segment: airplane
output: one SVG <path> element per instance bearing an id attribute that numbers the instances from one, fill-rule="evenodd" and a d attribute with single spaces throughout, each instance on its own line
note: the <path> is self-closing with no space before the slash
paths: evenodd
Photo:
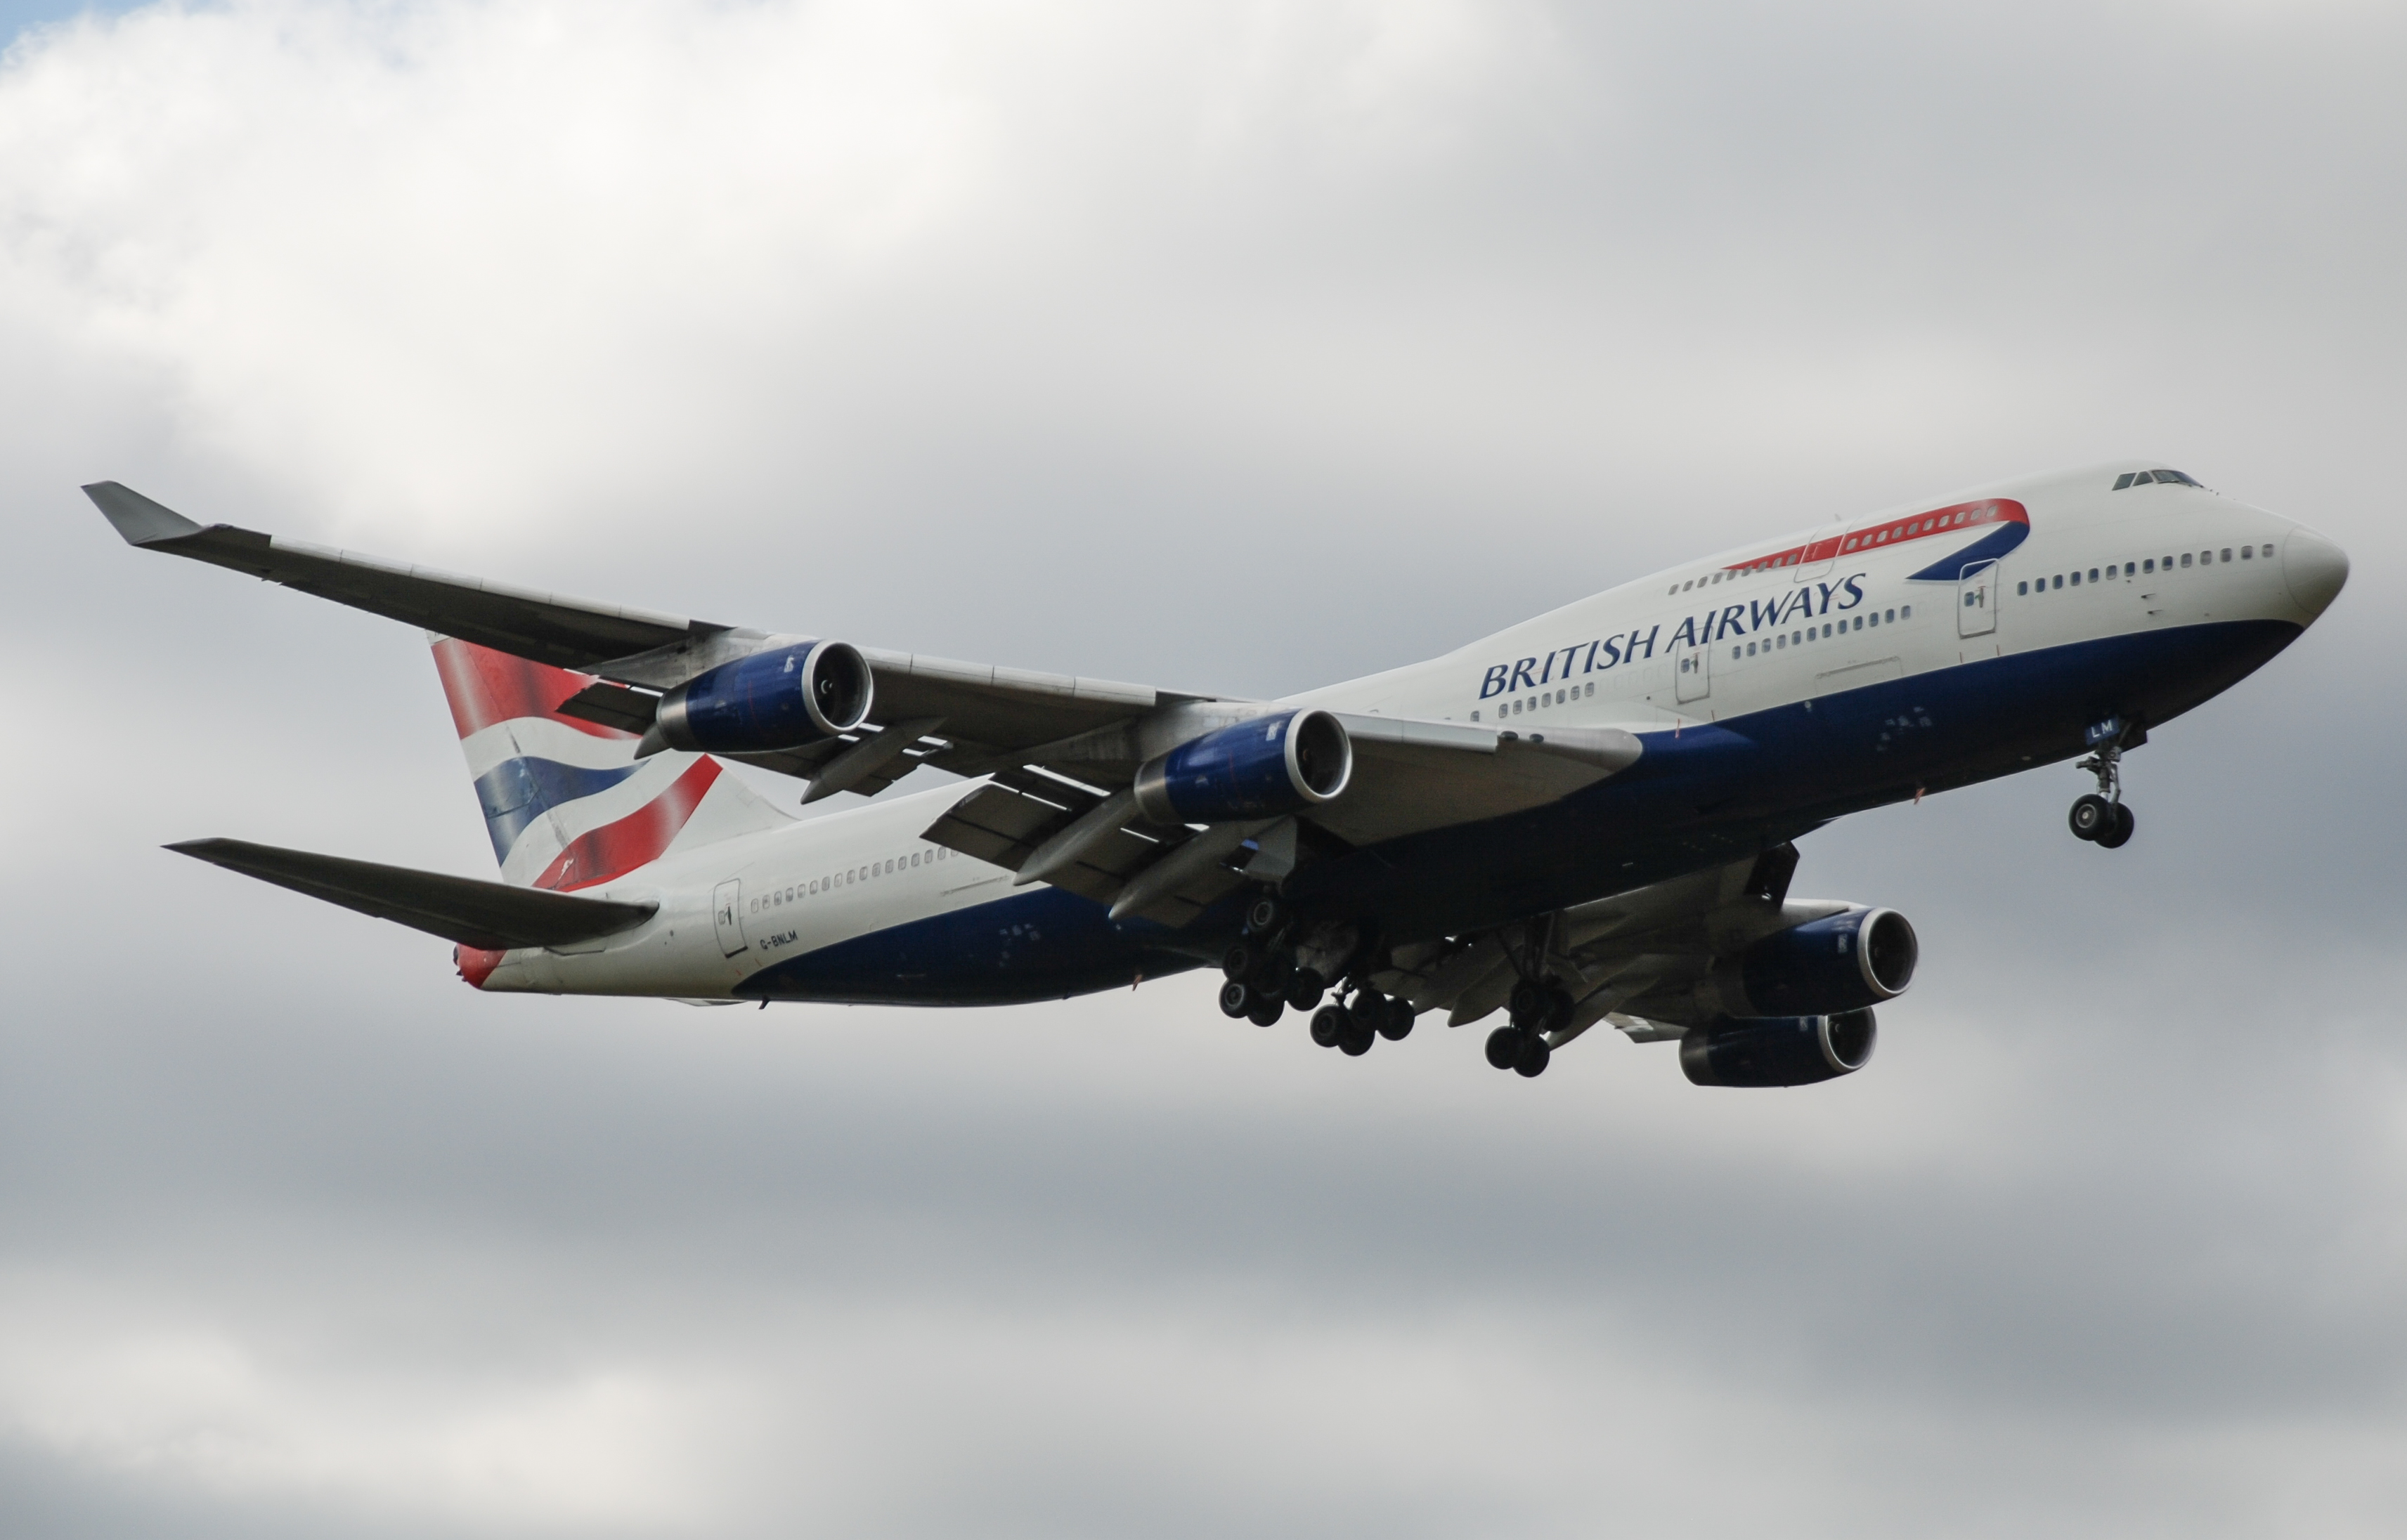
<path id="1" fill-rule="evenodd" d="M 2110 851 L 2135 835 L 2120 762 L 2156 728 L 2227 689 L 2279 654 L 2339 596 L 2349 564 L 2334 542 L 2146 459 L 2005 481 L 1753 544 L 1626 583 L 1422 662 L 1270 701 L 968 663 L 566 598 L 192 520 L 113 481 L 83 488 L 128 544 L 227 568 L 425 629 L 502 874 L 491 882 L 215 838 L 166 848 L 452 941 L 459 976 L 479 991 L 665 997 L 698 1004 L 792 1001 L 960 1007 L 1069 997 L 1218 966 L 1222 1012 L 1267 1027 L 1299 1011 L 1315 1043 L 1358 1057 L 1436 1010 L 1456 1027 L 1505 1015 L 1484 1038 L 1488 1063 L 1529 1078 L 1600 1021 L 1636 1042 L 1673 1041 L 1690 1081 L 1727 1088 L 1814 1084 L 1861 1069 L 1877 1040 L 1875 1009 L 1908 989 L 1920 946 L 1906 917 L 1887 907 L 1789 897 L 1800 838 L 1843 815 L 2069 760 L 2095 782 L 2070 808 L 2071 834 Z M 850 792 L 862 805 L 802 817 L 723 770 L 730 761 L 804 782 L 801 805 Z M 923 767 L 949 774 L 933 789 L 879 796 Z"/>

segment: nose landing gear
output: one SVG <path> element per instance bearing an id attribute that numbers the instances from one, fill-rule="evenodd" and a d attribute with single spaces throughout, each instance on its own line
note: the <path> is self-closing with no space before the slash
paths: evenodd
<path id="1" fill-rule="evenodd" d="M 2093 753 L 2074 767 L 2094 773 L 2099 791 L 2077 798 L 2067 815 L 2070 829 L 2076 838 L 2111 850 L 2129 842 L 2136 828 L 2136 817 L 2122 798 L 2120 767 L 2125 733 L 2121 720 L 2111 718 L 2088 729 Z M 2143 732 L 2132 746 L 2145 740 Z"/>

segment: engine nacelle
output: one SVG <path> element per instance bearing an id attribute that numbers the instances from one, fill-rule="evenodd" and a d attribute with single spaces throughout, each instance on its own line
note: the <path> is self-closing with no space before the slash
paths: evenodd
<path id="1" fill-rule="evenodd" d="M 1780 931 L 1749 946 L 1732 968 L 1717 970 L 1702 992 L 1700 1001 L 1733 1017 L 1776 1017 L 1832 1014 L 1868 1007 L 1897 996 L 1910 985 L 1918 956 L 1918 943 L 1910 923 L 1893 910 L 1859 907 Z"/>
<path id="2" fill-rule="evenodd" d="M 1680 1041 L 1680 1060 L 1688 1079 L 1701 1086 L 1745 1087 L 1786 1087 L 1811 1084 L 1853 1073 L 1870 1060 L 1877 1037 L 1874 1012 L 1866 1008 L 1832 1015 L 1760 1019 L 1688 1031 Z"/>
<path id="3" fill-rule="evenodd" d="M 1252 719 L 1204 734 L 1141 766 L 1133 785 L 1137 808 L 1147 820 L 1159 824 L 1212 823 L 1278 816 L 1331 800 L 1346 789 L 1352 768 L 1351 740 L 1337 718 L 1323 711 L 1309 709 Z"/>
<path id="4" fill-rule="evenodd" d="M 711 669 L 668 692 L 659 705 L 655 725 L 666 745 L 688 752 L 754 753 L 791 748 L 845 733 L 860 726 L 871 710 L 875 679 L 860 651 L 842 642 L 818 641 L 760 653 Z"/>

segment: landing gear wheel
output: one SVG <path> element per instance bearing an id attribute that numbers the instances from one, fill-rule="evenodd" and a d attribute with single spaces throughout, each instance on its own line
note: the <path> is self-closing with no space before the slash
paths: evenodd
<path id="1" fill-rule="evenodd" d="M 1349 1018 L 1341 1007 L 1331 1005 L 1323 1007 L 1314 1013 L 1310 1024 L 1310 1036 L 1313 1042 L 1324 1048 L 1339 1046 L 1349 1027 Z"/>
<path id="2" fill-rule="evenodd" d="M 1488 1037 L 1485 1046 L 1486 1060 L 1496 1069 L 1503 1070 L 1514 1068 L 1517 1063 L 1523 1039 L 1518 1028 L 1507 1025 L 1496 1027 Z"/>
<path id="3" fill-rule="evenodd" d="M 1241 940 L 1232 944 L 1224 954 L 1222 966 L 1225 978 L 1233 981 L 1245 981 L 1253 972 L 1262 957 L 1262 950 L 1253 942 Z"/>
<path id="4" fill-rule="evenodd" d="M 2114 804 L 2101 795 L 2087 794 L 2075 799 L 2068 815 L 2069 827 L 2075 837 L 2087 841 L 2098 841 L 2102 834 L 2114 831 L 2118 822 Z"/>
<path id="5" fill-rule="evenodd" d="M 2118 849 L 2129 841 L 2136 828 L 2136 817 L 2128 804 L 2115 804 L 2115 819 L 2111 827 L 2094 837 L 2095 842 L 2103 849 Z"/>
<path id="6" fill-rule="evenodd" d="M 1283 925 L 1287 915 L 1286 905 L 1275 895 L 1264 893 L 1255 898 L 1246 911 L 1246 925 L 1255 936 L 1267 938 Z"/>
<path id="7" fill-rule="evenodd" d="M 1249 987 L 1241 982 L 1232 981 L 1223 985 L 1218 996 L 1219 1008 L 1225 1015 L 1232 1019 L 1244 1019 L 1249 1015 L 1255 1002 L 1255 996 Z"/>
<path id="8" fill-rule="evenodd" d="M 1363 1024 L 1359 1018 L 1350 1018 L 1346 1034 L 1340 1040 L 1338 1047 L 1347 1056 L 1358 1057 L 1368 1052 L 1377 1039 L 1377 1031 Z"/>
<path id="9" fill-rule="evenodd" d="M 1535 980 L 1524 979 L 1514 986 L 1509 999 L 1508 1012 L 1515 1024 L 1525 1026 L 1538 1021 L 1546 1011 L 1548 1003 L 1546 988 Z"/>
<path id="10" fill-rule="evenodd" d="M 1376 1029 L 1379 1035 L 1392 1041 L 1401 1041 L 1412 1031 L 1416 1014 L 1410 1003 L 1400 996 L 1388 1001 L 1389 1010 L 1386 1019 L 1378 1023 Z"/>
<path id="11" fill-rule="evenodd" d="M 1326 988 L 1326 982 L 1317 971 L 1308 968 L 1298 968 L 1289 975 L 1286 993 L 1287 1004 L 1300 1011 L 1311 1011 L 1318 1006 Z"/>
<path id="12" fill-rule="evenodd" d="M 1260 996 L 1256 997 L 1246 1014 L 1246 1018 L 1259 1026 L 1268 1027 L 1276 1024 L 1286 1009 L 1284 1000 L 1275 996 Z"/>
<path id="13" fill-rule="evenodd" d="M 1293 973 L 1292 960 L 1284 954 L 1274 952 L 1262 954 L 1246 980 L 1258 994 L 1275 998 L 1283 998 Z"/>
<path id="14" fill-rule="evenodd" d="M 1387 1016 L 1389 1003 L 1386 996 L 1367 988 L 1357 991 L 1348 1008 L 1351 1016 L 1362 1024 L 1365 1030 L 1374 1030 Z"/>
<path id="15" fill-rule="evenodd" d="M 1542 1036 L 1535 1033 L 1523 1034 L 1514 1067 L 1523 1078 L 1534 1078 L 1544 1073 L 1550 1062 L 1551 1051 Z"/>

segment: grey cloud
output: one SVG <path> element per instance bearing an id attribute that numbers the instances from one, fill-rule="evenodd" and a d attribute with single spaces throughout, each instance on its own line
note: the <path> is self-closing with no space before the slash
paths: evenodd
<path id="1" fill-rule="evenodd" d="M 15 695 L 0 967 L 0 1509 L 26 1534 L 659 1533 L 2382 1533 L 2402 1501 L 2398 997 L 2390 439 L 2399 415 L 2397 24 L 2355 7 L 1280 7 L 1182 11 L 600 7 L 552 35 L 514 8 L 289 7 L 135 16 L 28 41 L 0 69 L 0 472 L 14 544 L 0 606 Z M 2290 653 L 2131 758 L 2141 837 L 2111 858 L 2063 834 L 2064 769 L 1858 817 L 1807 839 L 1800 888 L 1898 904 L 1921 926 L 1927 967 L 1864 1076 L 1792 1094 L 1695 1091 L 1664 1049 L 1584 1041 L 1534 1086 L 1486 1070 L 1474 1034 L 1429 1027 L 1355 1064 L 1219 1018 L 1194 978 L 1050 1008 L 939 1014 L 480 998 L 451 979 L 440 946 L 165 855 L 164 841 L 221 832 L 471 872 L 489 863 L 420 638 L 309 600 L 124 550 L 73 489 L 112 475 L 203 516 L 646 604 L 1033 666 L 1266 694 L 1417 657 L 1696 550 L 2018 471 L 2133 451 L 2329 531 L 2357 559 L 2351 591 Z"/>

